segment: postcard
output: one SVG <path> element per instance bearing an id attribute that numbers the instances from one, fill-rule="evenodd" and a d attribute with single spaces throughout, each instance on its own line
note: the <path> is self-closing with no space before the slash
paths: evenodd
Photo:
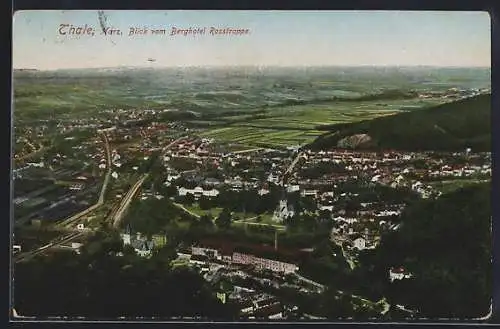
<path id="1" fill-rule="evenodd" d="M 465 321 L 489 319 L 492 311 L 491 110 L 490 18 L 488 12 L 384 11 L 220 11 L 186 10 L 154 11 L 26 10 L 13 15 L 12 240 L 11 321 L 85 321 L 334 322 Z"/>

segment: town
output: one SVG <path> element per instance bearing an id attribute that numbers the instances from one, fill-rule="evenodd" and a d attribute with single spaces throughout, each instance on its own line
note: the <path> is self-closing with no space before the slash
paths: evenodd
<path id="1" fill-rule="evenodd" d="M 246 323 L 411 322 L 473 321 L 490 322 L 494 316 L 493 226 L 494 212 L 492 119 L 496 108 L 491 93 L 491 16 L 488 12 L 322 11 L 140 11 L 102 10 L 93 11 L 17 10 L 13 21 L 11 114 L 10 221 L 10 319 L 14 322 L 52 321 Z"/>
<path id="2" fill-rule="evenodd" d="M 399 216 L 410 200 L 439 198 L 445 188 L 473 181 L 488 181 L 491 176 L 491 152 L 476 152 L 469 148 L 459 152 L 360 151 L 341 149 L 315 151 L 299 146 L 279 148 L 250 148 L 201 136 L 202 129 L 186 127 L 181 121 L 158 122 L 153 119 L 159 114 L 173 111 L 135 111 L 111 110 L 106 120 L 86 119 L 22 126 L 16 141 L 24 145 L 15 156 L 17 165 L 13 173 L 15 192 L 13 201 L 16 226 L 15 256 L 22 260 L 56 247 L 78 251 L 85 241 L 85 236 L 106 223 L 120 230 L 123 244 L 132 248 L 140 256 L 149 257 L 171 238 L 165 223 L 151 223 L 142 231 L 144 225 L 134 213 L 152 217 L 157 205 L 167 203 L 179 212 L 179 225 L 190 229 L 199 224 L 209 231 L 235 229 L 242 235 L 233 240 L 208 234 L 182 241 L 177 247 L 176 266 L 189 266 L 197 269 L 205 279 L 217 288 L 217 296 L 222 302 L 237 305 L 242 319 L 292 319 L 298 307 L 293 302 L 282 300 L 276 292 L 285 287 L 307 294 L 321 293 L 326 286 L 307 275 L 317 245 L 323 239 L 333 244 L 338 252 L 333 254 L 334 262 L 345 262 L 352 270 L 357 266 L 359 252 L 377 248 L 381 235 L 400 228 Z M 409 278 L 413 274 L 400 267 L 387 268 L 387 282 Z M 372 301 L 353 295 L 378 313 L 383 314 L 389 310 L 383 300 Z M 266 243 L 246 238 L 253 235 L 266 237 Z M 46 241 L 40 241 L 39 229 L 47 233 Z M 55 135 L 56 141 L 52 147 L 44 143 Z M 302 241 L 291 241 L 290 232 L 300 237 Z M 66 235 L 53 241 L 61 231 Z M 310 313 L 301 316 L 314 319 Z M 306 232 L 315 232 L 311 235 L 299 235 Z"/>

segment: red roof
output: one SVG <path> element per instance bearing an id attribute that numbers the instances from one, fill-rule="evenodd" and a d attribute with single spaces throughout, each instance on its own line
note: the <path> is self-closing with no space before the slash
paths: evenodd
<path id="1" fill-rule="evenodd" d="M 263 252 L 270 253 L 274 253 L 278 255 L 288 256 L 289 257 L 298 258 L 307 254 L 307 252 L 302 251 L 299 249 L 287 249 L 279 248 L 276 252 L 273 246 L 267 245 L 251 244 L 238 242 L 228 241 L 223 241 L 207 238 L 200 240 L 200 245 L 203 246 L 220 250 L 222 254 L 227 255 L 231 255 L 235 249 L 242 248 L 248 249 L 252 254 L 258 255 Z"/>
<path id="2" fill-rule="evenodd" d="M 402 267 L 397 267 L 399 268 L 391 268 L 391 272 L 396 273 L 404 273 L 405 271 L 406 270 Z"/>

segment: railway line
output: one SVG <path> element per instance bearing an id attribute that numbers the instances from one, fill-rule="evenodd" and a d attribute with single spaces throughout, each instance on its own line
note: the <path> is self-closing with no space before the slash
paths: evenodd
<path id="1" fill-rule="evenodd" d="M 88 234 L 92 230 L 81 230 L 75 231 L 74 225 L 78 223 L 80 219 L 89 213 L 98 208 L 104 203 L 105 194 L 109 183 L 109 178 L 111 174 L 111 156 L 110 152 L 109 141 L 106 134 L 103 132 L 107 156 L 107 172 L 99 198 L 97 203 L 81 212 L 70 217 L 57 225 L 54 229 L 71 230 L 69 233 L 62 235 L 43 246 L 38 248 L 35 250 L 15 255 L 13 260 L 16 263 L 29 260 L 36 256 L 44 253 L 48 250 L 61 245 Z M 118 226 L 130 203 L 143 183 L 148 177 L 150 173 L 146 173 L 131 187 L 120 204 L 112 210 L 111 214 L 112 223 L 114 227 Z M 175 140 L 163 149 L 167 149 L 187 137 L 183 136 Z"/>
<path id="2" fill-rule="evenodd" d="M 125 213 L 134 197 L 137 193 L 144 182 L 149 176 L 149 173 L 146 173 L 131 187 L 125 196 L 122 200 L 118 208 L 113 210 L 110 217 L 111 221 L 113 227 L 118 227 Z M 164 152 L 179 142 L 187 138 L 187 136 L 181 136 L 173 141 L 162 149 Z"/>
<path id="3" fill-rule="evenodd" d="M 104 138 L 106 151 L 107 155 L 107 171 L 100 194 L 99 198 L 97 203 L 82 211 L 70 217 L 58 224 L 59 227 L 71 227 L 78 223 L 81 218 L 100 207 L 104 202 L 105 193 L 106 193 L 110 178 L 111 174 L 111 156 L 110 152 L 109 141 L 106 134 L 102 133 Z"/>
<path id="4" fill-rule="evenodd" d="M 57 246 L 71 241 L 88 233 L 86 232 L 72 232 L 65 235 L 59 237 L 53 240 L 49 243 L 35 250 L 19 254 L 14 257 L 14 262 L 17 263 L 29 260 L 38 255 L 43 253 L 52 248 Z"/>
<path id="5" fill-rule="evenodd" d="M 120 205 L 117 210 L 113 213 L 112 218 L 113 227 L 118 227 L 121 220 L 122 220 L 123 216 L 128 208 L 129 205 L 133 198 L 139 190 L 145 180 L 148 178 L 149 174 L 145 174 L 135 183 L 127 193 L 120 204 Z"/>

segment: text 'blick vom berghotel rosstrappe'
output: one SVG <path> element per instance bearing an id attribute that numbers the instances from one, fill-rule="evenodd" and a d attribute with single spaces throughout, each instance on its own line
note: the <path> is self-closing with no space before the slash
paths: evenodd
<path id="1" fill-rule="evenodd" d="M 190 27 L 184 28 L 172 26 L 173 27 L 162 27 L 132 26 L 125 29 L 121 28 L 116 28 L 111 26 L 107 27 L 98 27 L 87 24 L 81 25 L 75 25 L 67 23 L 61 23 L 58 27 L 58 34 L 62 36 L 126 36 L 130 37 L 151 36 L 167 36 L 174 37 L 178 36 L 182 37 L 193 36 L 242 36 L 250 34 L 251 32 L 249 28 L 221 27 L 208 26 L 202 27 Z"/>

